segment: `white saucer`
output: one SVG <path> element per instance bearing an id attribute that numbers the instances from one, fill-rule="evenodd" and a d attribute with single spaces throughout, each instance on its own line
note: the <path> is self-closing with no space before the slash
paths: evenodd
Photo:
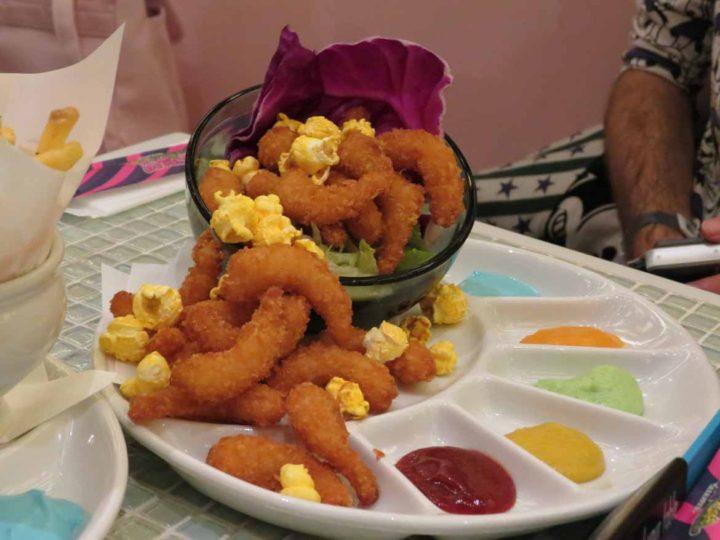
<path id="1" fill-rule="evenodd" d="M 196 489 L 231 507 L 265 521 L 307 533 L 346 538 L 399 538 L 413 534 L 428 534 L 442 537 L 495 538 L 539 529 L 604 512 L 617 505 L 674 457 L 681 456 L 720 406 L 720 386 L 716 375 L 695 340 L 675 321 L 657 307 L 599 275 L 538 254 L 470 238 L 461 250 L 446 280 L 458 283 L 475 270 L 501 273 L 524 281 L 539 290 L 540 298 L 469 298 L 470 314 L 461 324 L 433 329 L 432 341 L 448 339 L 455 344 L 459 357 L 455 374 L 401 392 L 387 413 L 348 424 L 352 444 L 378 476 L 381 497 L 371 508 L 341 508 L 294 499 L 252 485 L 206 465 L 207 451 L 220 437 L 240 433 L 259 433 L 282 440 L 290 436 L 285 425 L 262 429 L 167 419 L 136 425 L 127 417 L 128 403 L 113 386 L 104 391 L 122 424 L 134 438 L 165 460 Z M 518 492 L 517 503 L 508 513 L 488 515 L 455 515 L 442 512 L 425 498 L 394 466 L 400 457 L 415 449 L 439 444 L 479 449 L 500 462 L 514 478 Z M 503 437 L 516 428 L 551 421 L 560 422 L 583 430 L 600 445 L 606 457 L 606 473 L 587 484 L 575 484 Z M 645 414 L 641 417 L 544 391 L 532 386 L 541 377 L 574 377 L 601 363 L 624 367 L 637 379 L 644 396 Z M 620 336 L 628 346 L 622 350 L 519 344 L 520 338 L 542 327 L 580 324 L 600 327 Z M 95 366 L 120 372 L 126 366 L 107 358 L 96 348 Z M 377 461 L 372 449 L 378 448 L 386 455 Z M 111 318 L 108 311 L 100 321 L 102 329 Z M 114 284 L 115 290 L 129 286 L 127 282 Z"/>
<path id="2" fill-rule="evenodd" d="M 127 484 L 128 470 L 127 450 L 122 431 L 115 416 L 105 400 L 98 395 L 87 399 L 61 414 L 8 444 L 0 446 L 0 494 L 17 494 L 33 489 L 42 490 L 50 496 L 69 500 L 81 506 L 90 516 L 79 540 L 95 540 L 103 538 L 110 529 L 119 511 Z M 45 364 L 49 378 L 56 378 L 70 372 L 69 368 L 59 361 L 48 358 Z"/>

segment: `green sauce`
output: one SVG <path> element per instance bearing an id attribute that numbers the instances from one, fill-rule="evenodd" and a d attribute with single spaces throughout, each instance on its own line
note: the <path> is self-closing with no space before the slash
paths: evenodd
<path id="1" fill-rule="evenodd" d="M 638 415 L 642 415 L 644 411 L 644 405 L 642 392 L 635 378 L 627 371 L 619 367 L 611 365 L 598 365 L 585 374 L 578 377 L 564 380 L 558 379 L 543 379 L 536 382 L 536 387 L 553 392 Z"/>

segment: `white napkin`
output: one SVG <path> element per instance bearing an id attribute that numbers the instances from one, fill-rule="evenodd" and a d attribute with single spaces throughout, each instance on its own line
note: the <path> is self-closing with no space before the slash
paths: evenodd
<path id="1" fill-rule="evenodd" d="M 139 289 L 142 284 L 158 284 L 179 287 L 188 269 L 192 265 L 191 253 L 194 241 L 188 240 L 178 253 L 175 259 L 167 264 L 133 264 L 129 274 L 107 265 L 101 265 L 101 299 L 103 310 L 96 332 L 96 343 L 99 336 L 106 328 L 113 317 L 109 309 L 110 302 L 114 294 L 121 290 L 133 292 Z M 119 361 L 107 356 L 103 367 L 116 374 L 115 382 L 120 383 L 127 379 L 135 376 L 135 364 Z"/>
<path id="2" fill-rule="evenodd" d="M 110 216 L 164 197 L 183 191 L 185 187 L 185 174 L 181 173 L 148 182 L 143 182 L 96 193 L 72 200 L 65 212 L 76 216 L 96 218 Z M 151 150 L 188 142 L 190 135 L 186 133 L 171 133 L 118 150 L 97 156 L 94 162 L 116 158 Z"/>
<path id="3" fill-rule="evenodd" d="M 77 64 L 58 70 L 35 74 L 0 73 L 0 113 L 4 124 L 14 129 L 17 141 L 15 146 L 0 138 L 0 238 L 13 240 L 0 242 L 0 282 L 19 276 L 38 266 L 48 255 L 57 222 L 71 199 L 102 142 L 113 92 L 123 30 L 121 27 L 90 55 Z M 36 147 L 50 111 L 74 105 L 81 114 L 68 139 L 82 144 L 84 156 L 67 172 L 56 171 L 41 164 L 23 151 L 24 147 Z"/>
<path id="4" fill-rule="evenodd" d="M 9 442 L 98 392 L 114 381 L 116 374 L 108 371 L 91 370 L 71 374 L 48 381 L 47 373 L 44 364 L 43 363 L 3 397 L 4 401 L 0 407 L 0 445 Z"/>

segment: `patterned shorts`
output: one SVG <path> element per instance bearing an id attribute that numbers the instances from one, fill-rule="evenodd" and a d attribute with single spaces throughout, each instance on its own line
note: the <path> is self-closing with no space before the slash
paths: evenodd
<path id="1" fill-rule="evenodd" d="M 603 159 L 604 144 L 602 127 L 595 127 L 558 142 L 525 159 L 496 169 L 478 172 L 474 176 L 477 188 L 478 220 L 616 262 L 624 262 L 622 233 Z"/>

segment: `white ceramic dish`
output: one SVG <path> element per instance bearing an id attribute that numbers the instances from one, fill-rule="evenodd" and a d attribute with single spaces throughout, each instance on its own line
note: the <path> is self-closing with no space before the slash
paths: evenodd
<path id="1" fill-rule="evenodd" d="M 397 538 L 412 534 L 429 534 L 444 537 L 502 537 L 577 519 L 611 509 L 673 457 L 682 455 L 720 405 L 719 380 L 698 345 L 678 324 L 647 301 L 594 274 L 550 258 L 473 239 L 467 241 L 446 279 L 457 283 L 476 270 L 508 274 L 535 286 L 542 298 L 470 298 L 471 314 L 460 326 L 433 328 L 433 340 L 448 339 L 454 342 L 460 356 L 455 374 L 402 392 L 387 413 L 348 424 L 352 443 L 377 474 L 381 489 L 380 500 L 369 509 L 339 508 L 287 498 L 236 479 L 204 464 L 207 451 L 220 437 L 241 432 L 266 434 L 284 440 L 293 438 L 287 426 L 265 429 L 165 420 L 135 426 L 127 417 L 127 403 L 113 387 L 105 391 L 120 421 L 135 438 L 165 460 L 200 491 L 240 511 L 275 524 L 318 535 L 351 538 Z M 517 504 L 505 514 L 471 516 L 446 514 L 429 502 L 393 465 L 410 450 L 433 445 L 453 445 L 478 449 L 499 461 L 511 474 L 517 486 Z M 517 428 L 547 421 L 558 421 L 585 431 L 603 448 L 608 468 L 598 480 L 577 486 L 502 436 Z M 572 377 L 599 363 L 617 364 L 629 370 L 639 381 L 647 407 L 643 418 L 539 390 L 530 385 L 544 376 Z M 520 338 L 540 327 L 564 324 L 591 324 L 619 334 L 629 345 L 625 350 L 519 345 Z M 114 364 L 97 351 L 95 364 L 102 369 Z M 386 456 L 377 461 L 372 449 L 382 449 Z"/>
<path id="2" fill-rule="evenodd" d="M 59 335 L 65 317 L 66 303 L 65 287 L 62 273 L 59 267 L 64 255 L 64 241 L 59 232 L 55 231 L 51 248 L 45 261 L 30 272 L 0 284 L 0 365 L 0 408 L 2 404 L 2 396 L 19 382 L 44 360 Z"/>
<path id="3" fill-rule="evenodd" d="M 10 443 L 0 446 L 0 494 L 17 494 L 33 489 L 45 491 L 49 496 L 67 499 L 78 504 L 91 515 L 80 537 L 80 540 L 96 540 L 104 538 L 111 527 L 119 511 L 126 488 L 128 472 L 127 450 L 121 428 L 115 416 L 105 400 L 98 396 L 89 398 Z M 50 378 L 62 376 L 70 371 L 61 362 L 48 360 L 45 365 Z"/>

